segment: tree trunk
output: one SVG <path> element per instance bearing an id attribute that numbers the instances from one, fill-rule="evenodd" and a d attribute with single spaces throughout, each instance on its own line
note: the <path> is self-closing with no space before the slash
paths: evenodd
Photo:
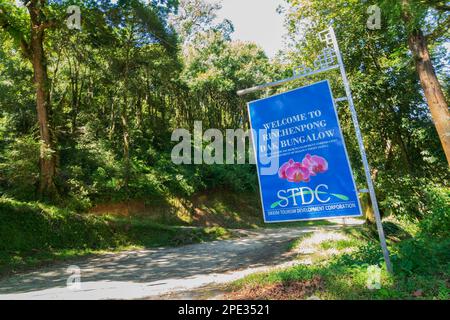
<path id="1" fill-rule="evenodd" d="M 39 195 L 51 197 L 56 196 L 56 190 L 54 182 L 56 167 L 56 158 L 50 129 L 48 112 L 49 114 L 50 103 L 46 59 L 43 46 L 44 36 L 44 30 L 39 20 L 40 8 L 33 5 L 29 6 L 31 21 L 31 36 L 30 43 L 31 55 L 30 59 L 33 66 L 34 74 L 34 82 L 36 89 L 36 105 L 40 134 L 41 143 L 40 152 L 40 178 Z"/>
<path id="2" fill-rule="evenodd" d="M 423 33 L 420 29 L 411 33 L 408 40 L 410 49 L 413 55 L 417 72 L 434 122 L 443 148 L 448 162 L 450 165 L 450 115 L 445 97 L 433 66 L 430 57 L 425 36 L 424 37 Z"/>

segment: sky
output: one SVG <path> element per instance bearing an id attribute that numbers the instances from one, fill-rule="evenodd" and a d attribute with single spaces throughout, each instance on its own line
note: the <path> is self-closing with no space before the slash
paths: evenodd
<path id="1" fill-rule="evenodd" d="M 218 20 L 229 19 L 233 23 L 235 30 L 232 36 L 232 40 L 252 41 L 262 46 L 268 56 L 273 57 L 278 50 L 282 49 L 282 38 L 285 32 L 283 25 L 283 19 L 282 15 L 277 14 L 276 10 L 278 6 L 285 2 L 282 0 L 221 0 L 222 8 L 218 13 Z M 218 2 L 214 0 L 205 0 L 208 2 Z"/>

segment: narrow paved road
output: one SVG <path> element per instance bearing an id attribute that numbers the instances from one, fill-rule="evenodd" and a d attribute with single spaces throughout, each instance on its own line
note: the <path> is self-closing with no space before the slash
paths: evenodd
<path id="1" fill-rule="evenodd" d="M 173 248 L 161 248 L 104 255 L 89 258 L 69 263 L 80 268 L 81 274 L 80 288 L 76 289 L 67 287 L 67 280 L 70 275 L 67 271 L 69 264 L 60 264 L 29 273 L 6 278 L 0 281 L 0 299 L 128 299 L 157 298 L 164 295 L 187 291 L 206 286 L 229 282 L 254 272 L 261 271 L 274 266 L 284 265 L 292 260 L 288 248 L 289 243 L 300 236 L 318 229 L 335 229 L 339 226 L 268 229 L 256 231 L 246 231 L 247 236 L 243 238 L 190 245 Z"/>

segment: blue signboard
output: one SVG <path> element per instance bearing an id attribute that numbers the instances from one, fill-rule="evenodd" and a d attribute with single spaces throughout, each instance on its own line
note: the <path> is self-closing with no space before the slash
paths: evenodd
<path id="1" fill-rule="evenodd" d="M 328 80 L 249 103 L 248 108 L 252 132 L 265 223 L 323 219 L 338 217 L 361 216 L 361 209 L 349 161 L 329 83 Z"/>

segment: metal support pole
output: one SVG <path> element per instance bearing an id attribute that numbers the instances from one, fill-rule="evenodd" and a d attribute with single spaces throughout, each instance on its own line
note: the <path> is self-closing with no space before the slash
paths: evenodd
<path id="1" fill-rule="evenodd" d="M 334 65 L 320 70 L 310 72 L 306 74 L 298 75 L 285 79 L 268 83 L 260 85 L 250 88 L 242 90 L 237 91 L 237 95 L 242 96 L 250 93 L 277 86 L 279 86 L 285 83 L 298 79 L 305 77 L 310 76 L 327 71 L 332 70 L 339 68 L 339 66 L 338 65 Z"/>
<path id="2" fill-rule="evenodd" d="M 340 51 L 336 36 L 332 27 L 330 27 L 329 30 L 337 57 L 337 58 L 347 97 L 358 142 L 363 164 L 372 204 L 377 226 L 380 243 L 382 248 L 387 270 L 389 273 L 393 273 L 393 271 L 387 246 L 377 201 L 369 166 L 364 145 L 354 104 L 351 90 Z"/>

